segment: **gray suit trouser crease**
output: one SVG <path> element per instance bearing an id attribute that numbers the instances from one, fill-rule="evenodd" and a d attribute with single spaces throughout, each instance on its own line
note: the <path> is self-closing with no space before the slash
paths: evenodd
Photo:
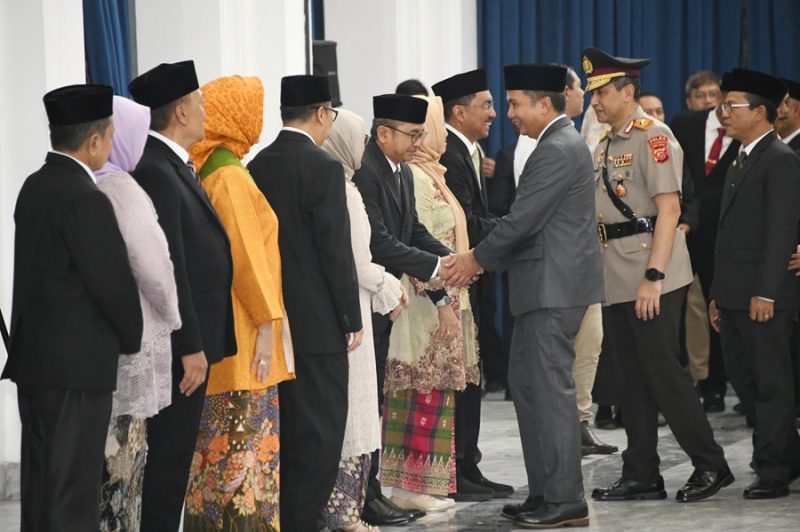
<path id="1" fill-rule="evenodd" d="M 576 409 L 576 391 L 572 371 L 575 354 L 573 344 L 587 306 L 569 308 L 548 308 L 536 310 L 517 316 L 515 321 L 509 363 L 509 385 L 516 410 L 529 486 L 531 496 L 543 496 L 545 501 L 555 503 L 584 501 L 583 479 L 581 469 L 581 444 L 578 415 Z"/>

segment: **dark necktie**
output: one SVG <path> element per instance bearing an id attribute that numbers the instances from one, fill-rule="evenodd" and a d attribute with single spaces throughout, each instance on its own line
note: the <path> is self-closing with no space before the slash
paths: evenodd
<path id="1" fill-rule="evenodd" d="M 714 141 L 710 150 L 708 158 L 705 165 L 705 175 L 708 176 L 716 165 L 717 165 L 722 151 L 723 139 L 725 135 L 725 129 L 721 127 L 717 128 L 718 136 Z"/>
<path id="2" fill-rule="evenodd" d="M 196 183 L 199 185 L 200 183 L 200 179 L 193 164 L 191 162 L 187 162 L 187 166 Z"/>
<path id="3" fill-rule="evenodd" d="M 401 174 L 399 166 L 396 171 L 393 175 L 392 184 L 393 190 L 399 202 L 401 198 Z"/>
<path id="4" fill-rule="evenodd" d="M 737 168 L 741 169 L 743 166 L 748 156 L 746 152 L 747 151 L 741 150 L 738 155 L 736 159 L 736 164 Z"/>

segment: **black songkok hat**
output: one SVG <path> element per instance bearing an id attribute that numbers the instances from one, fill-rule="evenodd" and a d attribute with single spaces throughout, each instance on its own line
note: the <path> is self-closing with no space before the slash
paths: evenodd
<path id="1" fill-rule="evenodd" d="M 599 49 L 595 48 L 588 48 L 583 50 L 582 55 L 582 67 L 587 76 L 587 85 L 585 91 L 590 92 L 607 84 L 612 80 L 619 77 L 639 77 L 642 68 L 650 63 L 650 59 L 644 58 L 640 59 L 628 58 L 614 57 Z"/>
<path id="2" fill-rule="evenodd" d="M 567 68 L 555 65 L 533 64 L 515 64 L 504 67 L 505 90 L 523 90 L 557 92 L 564 92 L 566 85 Z"/>
<path id="3" fill-rule="evenodd" d="M 428 102 L 421 98 L 406 95 L 390 94 L 386 94 L 373 97 L 373 114 L 375 118 L 387 119 L 416 124 L 424 124 L 426 120 Z"/>
<path id="4" fill-rule="evenodd" d="M 763 97 L 772 102 L 777 106 L 781 103 L 787 92 L 787 86 L 780 80 L 767 74 L 757 71 L 737 68 L 728 73 L 723 76 L 721 90 L 725 92 L 736 91 L 749 93 Z"/>
<path id="5" fill-rule="evenodd" d="M 789 97 L 793 99 L 800 100 L 800 83 L 795 81 L 783 78 L 781 80 L 787 88 L 788 90 Z"/>
<path id="6" fill-rule="evenodd" d="M 142 74 L 130 82 L 128 89 L 135 102 L 151 108 L 158 108 L 176 100 L 198 89 L 199 85 L 193 60 L 188 60 L 176 63 L 163 63 Z"/>
<path id="7" fill-rule="evenodd" d="M 332 100 L 328 76 L 304 75 L 284 76 L 281 81 L 281 96 L 280 102 L 282 106 L 296 107 L 319 103 L 328 102 Z"/>
<path id="8" fill-rule="evenodd" d="M 50 125 L 65 126 L 94 121 L 110 117 L 113 112 L 112 102 L 113 98 L 113 90 L 110 86 L 93 84 L 68 85 L 51 91 L 44 95 L 43 100 Z"/>
<path id="9" fill-rule="evenodd" d="M 481 69 L 477 69 L 450 77 L 433 85 L 432 88 L 434 94 L 442 98 L 443 104 L 459 98 L 477 93 L 488 89 L 485 70 Z"/>

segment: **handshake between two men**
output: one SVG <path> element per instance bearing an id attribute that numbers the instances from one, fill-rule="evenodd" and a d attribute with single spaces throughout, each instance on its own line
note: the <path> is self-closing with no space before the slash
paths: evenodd
<path id="1" fill-rule="evenodd" d="M 441 258 L 441 268 L 438 276 L 445 286 L 454 287 L 468 286 L 477 280 L 484 271 L 474 256 L 473 250 L 460 253 L 454 253 Z"/>

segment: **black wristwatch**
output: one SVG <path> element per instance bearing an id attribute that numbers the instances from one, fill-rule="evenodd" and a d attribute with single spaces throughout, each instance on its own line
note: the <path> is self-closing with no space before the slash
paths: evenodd
<path id="1" fill-rule="evenodd" d="M 653 282 L 665 279 L 665 274 L 657 269 L 655 268 L 648 268 L 645 272 L 645 278 L 649 281 Z"/>

